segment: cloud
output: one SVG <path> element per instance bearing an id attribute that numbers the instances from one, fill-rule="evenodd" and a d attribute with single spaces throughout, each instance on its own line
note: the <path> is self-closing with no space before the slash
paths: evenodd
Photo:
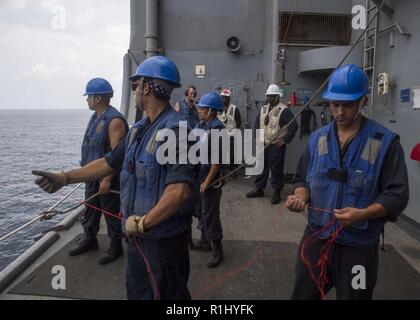
<path id="1" fill-rule="evenodd" d="M 42 0 L 40 1 L 36 1 L 36 3 L 35 4 L 37 8 L 44 10 L 51 10 L 51 8 L 57 5 L 63 4 L 62 3 L 62 1 L 52 0 Z M 66 5 L 68 5 L 67 3 Z"/>
<path id="2" fill-rule="evenodd" d="M 25 0 L 2 0 L 0 4 L 0 10 L 8 10 L 19 11 L 25 9 L 27 5 L 27 1 Z"/>
<path id="3" fill-rule="evenodd" d="M 59 67 L 54 67 L 48 66 L 46 62 L 44 61 L 45 62 L 38 63 L 32 66 L 30 70 L 26 71 L 21 74 L 17 75 L 15 79 L 18 80 L 27 79 L 31 79 L 31 78 L 35 80 L 41 78 L 48 79 L 46 78 L 51 77 L 59 71 Z"/>
<path id="4" fill-rule="evenodd" d="M 19 12 L 0 13 L 0 47 L 5 49 L 0 56 L 0 84 L 3 88 L 0 92 L 1 108 L 27 108 L 30 100 L 30 108 L 85 108 L 85 101 L 82 95 L 85 86 L 88 80 L 94 77 L 99 76 L 106 78 L 111 82 L 115 90 L 113 102 L 118 108 L 120 102 L 122 81 L 122 61 L 129 44 L 129 1 L 105 1 L 93 0 L 89 1 L 75 0 L 71 2 L 65 2 L 65 29 L 54 29 L 51 21 L 57 16 L 53 12 L 52 8 L 57 5 L 61 5 L 62 1 L 45 0 L 39 1 L 24 2 L 26 6 Z M 22 91 L 22 79 L 26 85 Z"/>

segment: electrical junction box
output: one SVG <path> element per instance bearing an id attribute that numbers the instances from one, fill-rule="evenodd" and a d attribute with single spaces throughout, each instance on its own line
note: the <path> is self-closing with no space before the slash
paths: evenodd
<path id="1" fill-rule="evenodd" d="M 266 95 L 267 85 L 265 82 L 255 82 L 253 85 L 253 91 L 254 101 L 259 102 L 265 102 L 267 99 Z"/>
<path id="2" fill-rule="evenodd" d="M 378 83 L 378 95 L 384 95 L 388 93 L 389 91 L 389 77 L 387 73 L 381 73 L 379 74 Z"/>

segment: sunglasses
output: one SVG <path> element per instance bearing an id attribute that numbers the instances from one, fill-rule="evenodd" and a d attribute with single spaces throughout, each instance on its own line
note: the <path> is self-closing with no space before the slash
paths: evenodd
<path id="1" fill-rule="evenodd" d="M 140 82 L 134 81 L 132 82 L 131 83 L 131 88 L 133 92 L 136 91 L 137 87 L 139 86 Z"/>

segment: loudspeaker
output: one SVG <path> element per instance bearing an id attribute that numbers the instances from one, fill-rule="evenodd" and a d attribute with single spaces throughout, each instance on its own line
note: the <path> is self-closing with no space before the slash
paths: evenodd
<path id="1" fill-rule="evenodd" d="M 227 39 L 227 41 L 226 45 L 228 50 L 233 53 L 238 53 L 238 52 L 240 49 L 240 41 L 237 37 L 233 36 Z"/>

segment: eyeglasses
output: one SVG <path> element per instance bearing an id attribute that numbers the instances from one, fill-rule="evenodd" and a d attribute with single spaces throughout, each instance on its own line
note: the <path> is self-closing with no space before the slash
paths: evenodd
<path id="1" fill-rule="evenodd" d="M 140 81 L 136 80 L 137 81 L 132 81 L 131 84 L 131 88 L 133 92 L 136 91 L 137 87 L 140 85 Z"/>
<path id="2" fill-rule="evenodd" d="M 131 90 L 134 91 L 136 90 L 139 84 L 138 82 L 131 82 Z"/>

